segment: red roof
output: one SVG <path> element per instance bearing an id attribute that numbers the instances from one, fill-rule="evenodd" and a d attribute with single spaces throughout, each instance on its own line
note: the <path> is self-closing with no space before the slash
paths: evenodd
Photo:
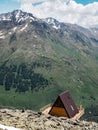
<path id="1" fill-rule="evenodd" d="M 78 110 L 73 99 L 72 98 L 69 92 L 70 91 L 66 91 L 66 92 L 60 94 L 53 105 L 51 109 L 49 113 L 51 113 L 51 112 L 54 106 L 55 107 L 59 107 L 64 108 L 66 113 L 67 113 L 68 117 L 71 118 L 75 116 L 78 112 Z"/>
<path id="2" fill-rule="evenodd" d="M 72 98 L 68 90 L 67 92 L 65 92 L 59 95 L 59 97 L 61 100 L 63 104 L 65 109 L 67 110 L 65 111 L 69 114 L 68 115 L 70 118 L 74 116 L 78 113 L 78 110 L 73 99 Z"/>

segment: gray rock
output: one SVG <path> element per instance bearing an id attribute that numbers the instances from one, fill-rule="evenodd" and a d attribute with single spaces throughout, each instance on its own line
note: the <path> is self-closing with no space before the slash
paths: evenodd
<path id="1" fill-rule="evenodd" d="M 8 126 L 13 126 L 17 128 L 20 128 L 24 130 L 98 130 L 98 124 L 94 122 L 89 122 L 77 120 L 77 121 L 70 119 L 68 119 L 64 117 L 55 117 L 50 115 L 46 115 L 39 112 L 34 112 L 30 110 L 26 110 L 23 112 L 20 110 L 12 110 L 4 109 L 0 109 L 0 123 Z"/>

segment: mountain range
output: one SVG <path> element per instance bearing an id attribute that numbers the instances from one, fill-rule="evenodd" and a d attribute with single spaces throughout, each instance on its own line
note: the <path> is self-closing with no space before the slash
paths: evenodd
<path id="1" fill-rule="evenodd" d="M 44 19 L 39 19 L 35 17 L 29 13 L 23 12 L 20 10 L 15 10 L 15 11 L 3 14 L 0 14 L 0 106 L 13 106 L 19 108 L 25 107 L 26 108 L 37 110 L 45 105 L 49 103 L 53 103 L 58 95 L 62 92 L 68 90 L 70 91 L 77 105 L 84 105 L 85 109 L 92 110 L 92 106 L 96 108 L 98 101 L 98 28 L 94 27 L 95 28 L 84 28 L 76 24 L 62 23 L 51 17 Z"/>

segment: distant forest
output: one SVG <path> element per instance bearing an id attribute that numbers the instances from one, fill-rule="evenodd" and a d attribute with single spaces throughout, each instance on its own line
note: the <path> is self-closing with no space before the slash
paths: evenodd
<path id="1" fill-rule="evenodd" d="M 40 64 L 34 63 L 32 65 L 28 67 L 26 64 L 22 64 L 18 66 L 14 65 L 6 66 L 4 65 L 0 66 L 0 85 L 3 85 L 4 86 L 6 91 L 8 91 L 12 88 L 15 88 L 15 91 L 18 92 L 25 92 L 29 90 L 30 89 L 32 90 L 30 91 L 37 90 L 41 87 L 43 88 L 47 86 L 49 83 L 49 81 L 45 78 L 44 77 L 42 74 L 36 73 L 35 74 L 34 69 L 36 66 L 40 66 Z"/>

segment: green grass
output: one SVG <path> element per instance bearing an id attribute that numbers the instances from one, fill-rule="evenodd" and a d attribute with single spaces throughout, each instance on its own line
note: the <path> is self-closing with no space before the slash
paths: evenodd
<path id="1" fill-rule="evenodd" d="M 29 91 L 24 93 L 17 93 L 13 90 L 9 91 L 5 91 L 4 88 L 5 87 L 0 86 L 0 106 L 3 107 L 14 107 L 20 109 L 24 108 L 27 109 L 38 110 L 42 107 L 49 103 L 53 102 L 56 97 L 59 93 L 59 91 L 55 91 L 55 86 L 54 89 L 50 87 L 48 87 L 39 91 L 35 91 L 33 92 Z M 53 95 L 52 97 L 51 99 L 51 95 Z"/>

